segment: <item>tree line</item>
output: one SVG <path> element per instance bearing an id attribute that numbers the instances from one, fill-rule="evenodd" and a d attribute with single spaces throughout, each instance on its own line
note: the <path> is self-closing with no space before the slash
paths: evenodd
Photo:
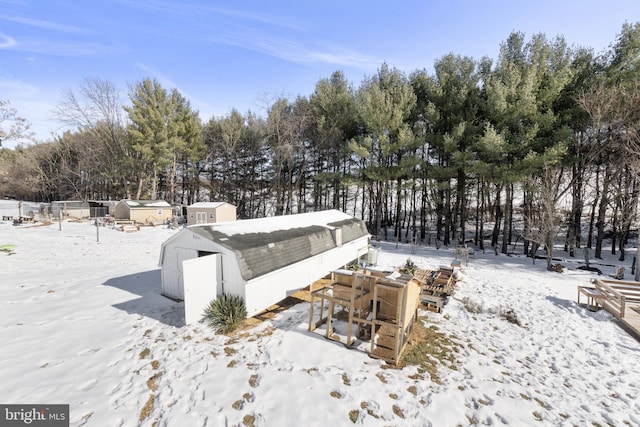
<path id="1" fill-rule="evenodd" d="M 595 257 L 601 256 L 603 238 L 610 236 L 624 260 L 624 247 L 635 228 L 638 198 L 640 91 L 640 23 L 626 24 L 606 51 L 597 55 L 590 48 L 568 46 L 564 38 L 514 32 L 501 44 L 498 59 L 476 59 L 451 53 L 436 60 L 432 72 L 423 69 L 406 74 L 385 63 L 356 87 L 339 70 L 317 82 L 313 94 L 292 99 L 280 98 L 270 101 L 265 116 L 232 110 L 229 114 L 203 121 L 183 95 L 148 78 L 128 88 L 126 95 L 109 80 L 87 79 L 77 88 L 65 91 L 54 111 L 56 118 L 74 130 L 47 141 L 0 151 L 0 192 L 17 198 L 40 201 L 75 199 L 164 199 L 173 204 L 189 204 L 200 200 L 225 201 L 236 205 L 241 219 L 336 208 L 366 220 L 371 233 L 381 238 L 449 245 L 471 239 L 483 250 L 486 244 L 505 254 L 521 241 L 524 253 L 532 254 L 543 246 L 550 267 L 554 241 L 560 232 L 571 256 L 577 247 L 595 247 Z"/>

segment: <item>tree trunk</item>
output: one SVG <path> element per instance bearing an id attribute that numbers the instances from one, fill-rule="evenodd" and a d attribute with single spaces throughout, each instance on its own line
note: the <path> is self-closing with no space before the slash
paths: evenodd
<path id="1" fill-rule="evenodd" d="M 139 200 L 141 199 L 142 191 L 143 191 L 144 179 L 143 177 L 140 177 L 138 181 L 136 196 L 135 200 Z"/>
<path id="2" fill-rule="evenodd" d="M 618 233 L 618 207 L 616 204 L 612 217 L 612 231 L 611 235 L 612 237 L 611 250 L 611 254 L 614 255 L 616 254 L 616 245 Z"/>
<path id="3" fill-rule="evenodd" d="M 401 200 L 403 199 L 401 196 L 402 179 L 397 177 L 396 200 L 396 208 L 395 217 L 394 236 L 398 239 L 400 239 L 402 230 L 401 221 L 402 221 L 401 216 L 402 211 Z"/>
<path id="4" fill-rule="evenodd" d="M 513 184 L 510 183 L 505 186 L 506 191 L 505 200 L 504 225 L 503 231 L 501 252 L 504 254 L 508 254 L 508 246 L 510 238 L 511 231 L 512 215 L 511 215 Z"/>
<path id="5" fill-rule="evenodd" d="M 459 167 L 457 175 L 457 188 L 456 209 L 458 217 L 459 223 L 458 221 L 460 234 L 458 237 L 462 244 L 464 244 L 465 237 L 466 223 L 467 217 L 466 213 L 467 209 L 466 190 L 466 175 L 464 169 L 460 168 Z"/>
<path id="6" fill-rule="evenodd" d="M 496 191 L 494 203 L 494 229 L 493 229 L 491 245 L 493 248 L 497 248 L 497 246 L 500 230 L 500 225 L 502 220 L 501 199 L 501 193 L 502 189 L 501 185 L 496 185 Z"/>
<path id="7" fill-rule="evenodd" d="M 484 251 L 484 217 L 486 209 L 485 198 L 485 191 L 486 187 L 483 179 L 479 184 L 479 195 L 480 205 L 479 212 L 477 215 L 479 222 L 479 229 L 476 236 L 476 243 L 480 250 Z"/>
<path id="8" fill-rule="evenodd" d="M 375 211 L 375 224 L 376 232 L 379 237 L 382 237 L 382 182 L 376 180 L 376 193 L 375 198 L 376 202 Z M 386 240 L 386 235 L 385 238 Z"/>
<path id="9" fill-rule="evenodd" d="M 545 248 L 547 264 L 547 270 L 551 271 L 552 270 L 553 260 L 553 251 L 554 239 L 553 232 L 551 231 L 547 231 L 545 235 Z"/>
<path id="10" fill-rule="evenodd" d="M 428 193 L 427 188 L 427 180 L 425 176 L 422 181 L 421 187 L 422 191 L 421 190 L 420 213 L 420 238 L 422 242 L 426 239 L 427 217 L 427 197 Z"/>
<path id="11" fill-rule="evenodd" d="M 608 204 L 608 197 L 610 176 L 609 171 L 605 169 L 602 189 L 601 196 L 599 203 L 598 214 L 596 226 L 597 230 L 595 254 L 595 258 L 602 259 L 602 246 L 604 237 L 604 233 L 605 221 Z"/>
<path id="12" fill-rule="evenodd" d="M 438 184 L 437 190 L 436 213 L 436 234 L 435 238 L 438 244 L 443 240 L 444 216 L 444 211 L 445 207 L 444 202 L 445 197 L 444 190 L 440 187 L 442 187 L 442 181 L 438 179 L 437 186 Z"/>
<path id="13" fill-rule="evenodd" d="M 583 202 L 582 198 L 584 174 L 582 164 L 578 165 L 574 165 L 572 169 L 573 177 L 572 204 L 568 232 L 567 240 L 569 256 L 575 257 L 574 248 L 580 248 L 581 232 L 581 221 L 583 210 Z"/>
<path id="14" fill-rule="evenodd" d="M 589 217 L 589 224 L 587 242 L 587 247 L 592 249 L 593 245 L 593 233 L 596 215 L 597 202 L 600 198 L 600 169 L 596 169 L 595 186 L 595 193 L 591 207 Z"/>
<path id="15" fill-rule="evenodd" d="M 450 239 L 452 232 L 452 227 L 454 223 L 452 218 L 453 212 L 451 205 L 451 191 L 450 184 L 447 180 L 447 187 L 445 191 L 445 205 L 444 210 L 445 216 L 444 221 L 443 244 L 447 247 L 450 243 Z"/>
<path id="16" fill-rule="evenodd" d="M 532 198 L 526 186 L 523 190 L 523 206 L 524 228 L 523 255 L 529 256 L 529 252 L 530 240 L 526 236 L 530 235 L 531 221 L 530 222 L 531 208 Z"/>

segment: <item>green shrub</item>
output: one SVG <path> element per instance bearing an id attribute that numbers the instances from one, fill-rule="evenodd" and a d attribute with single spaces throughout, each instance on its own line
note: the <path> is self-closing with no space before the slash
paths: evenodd
<path id="1" fill-rule="evenodd" d="M 243 298 L 236 295 L 223 294 L 219 297 L 211 301 L 205 310 L 204 317 L 210 327 L 214 328 L 219 333 L 225 334 L 232 331 L 244 321 L 247 316 L 247 312 Z"/>

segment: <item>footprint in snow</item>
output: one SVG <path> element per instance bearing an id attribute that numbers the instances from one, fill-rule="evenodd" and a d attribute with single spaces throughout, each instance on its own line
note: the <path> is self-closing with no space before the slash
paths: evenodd
<path id="1" fill-rule="evenodd" d="M 65 362 L 67 360 L 63 359 L 58 359 L 60 360 L 42 362 L 39 366 L 40 368 L 44 368 L 54 366 L 59 365 Z"/>
<path id="2" fill-rule="evenodd" d="M 121 388 L 121 384 L 116 384 L 107 394 L 111 396 L 118 392 Z"/>
<path id="3" fill-rule="evenodd" d="M 87 391 L 93 388 L 97 383 L 98 382 L 97 379 L 92 379 L 82 384 L 77 388 L 82 391 Z"/>
<path id="4" fill-rule="evenodd" d="M 195 389 L 197 390 L 193 390 L 190 394 L 189 399 L 190 402 L 203 401 L 205 400 L 206 394 L 204 389 Z"/>
<path id="5" fill-rule="evenodd" d="M 497 413 L 494 413 L 494 414 L 499 421 L 506 425 L 509 424 L 506 418 L 501 415 Z"/>
<path id="6" fill-rule="evenodd" d="M 130 395 L 134 392 L 133 383 L 129 382 L 122 382 L 123 388 L 115 390 L 111 394 L 113 397 L 109 401 L 110 406 L 114 408 L 118 408 L 124 405 L 130 404 L 131 399 Z M 137 391 L 134 395 L 139 393 Z"/>

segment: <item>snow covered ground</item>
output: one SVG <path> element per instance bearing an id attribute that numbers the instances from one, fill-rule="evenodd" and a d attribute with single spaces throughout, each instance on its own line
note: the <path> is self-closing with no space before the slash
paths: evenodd
<path id="1" fill-rule="evenodd" d="M 477 253 L 471 258 L 454 295 L 441 314 L 424 312 L 430 323 L 459 343 L 456 369 L 441 367 L 437 384 L 411 366 L 400 370 L 382 368 L 385 363 L 307 331 L 309 303 L 297 304 L 234 339 L 214 334 L 204 323 L 184 327 L 183 306 L 161 296 L 158 257 L 161 243 L 178 231 L 147 226 L 132 234 L 101 227 L 98 241 L 95 227 L 87 223 L 62 222 L 46 226 L 14 226 L 7 221 L 0 223 L 0 245 L 15 244 L 15 254 L 0 254 L 0 403 L 70 404 L 71 426 L 332 426 L 356 424 L 371 426 L 545 425 L 640 425 L 640 343 L 625 332 L 607 312 L 591 312 L 576 305 L 576 286 L 587 284 L 594 274 L 575 269 L 579 259 L 566 259 L 564 273 L 545 272 L 543 259 L 531 266 L 531 258 Z M 454 253 L 446 248 L 418 247 L 414 254 L 407 245 L 383 244 L 378 263 L 399 267 L 410 257 L 421 268 L 434 268 L 450 262 Z M 17 201 L 0 200 L 0 214 L 17 215 Z M 501 309 L 512 309 L 522 326 L 509 322 L 497 313 Z M 612 260 L 600 269 L 611 275 L 618 262 Z M 479 308 L 478 313 L 468 311 L 469 301 Z M 630 261 L 625 263 L 629 279 Z"/>

